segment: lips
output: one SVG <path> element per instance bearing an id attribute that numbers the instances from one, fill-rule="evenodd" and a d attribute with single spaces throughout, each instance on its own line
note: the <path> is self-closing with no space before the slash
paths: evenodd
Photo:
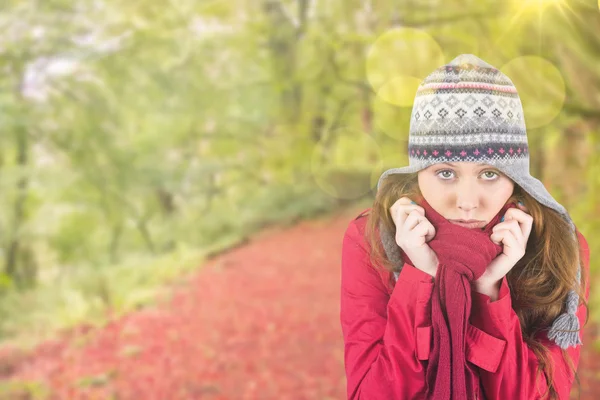
<path id="1" fill-rule="evenodd" d="M 471 229 L 480 228 L 481 228 L 485 227 L 486 223 L 485 221 L 471 220 L 466 221 L 464 220 L 449 220 L 451 223 Z"/>

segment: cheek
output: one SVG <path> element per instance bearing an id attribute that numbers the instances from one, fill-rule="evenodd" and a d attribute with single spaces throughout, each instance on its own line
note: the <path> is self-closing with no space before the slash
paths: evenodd
<path id="1" fill-rule="evenodd" d="M 492 187 L 488 188 L 485 192 L 487 200 L 489 205 L 494 205 L 494 208 L 501 208 L 512 195 L 514 190 L 514 184 L 509 178 L 505 178 Z"/>
<path id="2" fill-rule="evenodd" d="M 429 201 L 429 197 L 434 193 L 436 189 L 434 180 L 428 175 L 426 174 L 421 174 L 418 176 L 418 180 L 419 188 L 425 198 Z"/>
<path id="3" fill-rule="evenodd" d="M 439 179 L 434 176 L 419 176 L 419 187 L 423 196 L 431 206 L 435 208 L 440 205 L 444 203 L 449 197 L 447 192 L 448 188 L 444 187 L 443 183 Z"/>
<path id="4" fill-rule="evenodd" d="M 510 179 L 506 177 L 500 183 L 500 187 L 499 191 L 503 196 L 506 201 L 513 194 L 514 190 L 514 182 Z"/>

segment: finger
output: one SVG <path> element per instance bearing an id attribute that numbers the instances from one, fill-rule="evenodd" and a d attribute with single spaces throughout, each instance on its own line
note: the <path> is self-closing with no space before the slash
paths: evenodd
<path id="1" fill-rule="evenodd" d="M 405 210 L 408 216 L 409 215 L 415 211 L 420 215 L 424 217 L 425 216 L 425 212 L 423 208 L 423 207 L 416 205 L 411 205 L 409 206 L 405 206 Z"/>
<path id="2" fill-rule="evenodd" d="M 425 219 L 421 219 L 417 225 L 416 225 L 412 231 L 413 232 L 425 237 L 426 241 L 429 236 L 431 236 L 431 231 L 434 227 Z"/>
<path id="3" fill-rule="evenodd" d="M 427 218 L 421 217 L 417 225 L 412 229 L 411 233 L 415 234 L 415 233 L 419 235 L 424 237 L 425 244 L 430 241 L 435 237 L 436 232 L 435 228 Z"/>
<path id="4" fill-rule="evenodd" d="M 490 239 L 497 243 L 501 242 L 501 241 L 504 236 L 506 231 L 508 231 L 508 227 L 505 225 L 499 226 L 501 225 L 498 225 L 493 228 L 493 232 L 490 236 Z"/>
<path id="5" fill-rule="evenodd" d="M 514 219 L 510 219 L 512 220 L 507 221 L 508 230 L 512 232 L 515 238 L 518 242 L 519 243 L 523 243 L 524 241 L 524 236 L 522 228 L 522 223 Z"/>
<path id="6" fill-rule="evenodd" d="M 503 245 L 506 249 L 511 249 L 514 253 L 519 254 L 524 254 L 524 249 L 522 245 L 516 237 L 514 236 L 513 231 L 507 230 L 504 232 L 502 241 Z M 504 253 L 508 253 L 505 250 Z"/>
<path id="7" fill-rule="evenodd" d="M 509 229 L 505 228 L 497 231 L 490 235 L 490 238 L 494 243 L 499 244 L 505 244 L 508 236 L 513 236 L 513 234 Z"/>
<path id="8" fill-rule="evenodd" d="M 425 213 L 423 207 L 416 205 L 411 204 L 410 198 L 406 197 L 402 197 L 395 202 L 390 208 L 390 213 L 394 221 L 397 221 L 397 225 L 404 225 L 406 218 L 413 210 L 418 210 L 423 216 Z"/>
<path id="9" fill-rule="evenodd" d="M 492 232 L 511 231 L 519 241 L 524 241 L 524 238 L 520 223 L 514 219 L 510 219 L 498 224 L 492 228 Z"/>
<path id="10" fill-rule="evenodd" d="M 409 216 L 411 215 L 424 217 L 424 211 L 422 212 L 418 209 L 414 208 L 410 206 L 403 206 L 403 207 L 397 210 L 395 219 L 398 221 L 398 225 L 402 226 L 406 225 Z"/>
<path id="11" fill-rule="evenodd" d="M 408 232 L 410 231 L 418 225 L 424 218 L 418 211 L 414 210 L 406 217 L 406 219 L 403 225 L 403 230 L 404 232 Z"/>
<path id="12" fill-rule="evenodd" d="M 504 248 L 508 249 L 517 254 L 523 255 L 525 252 L 524 246 L 522 244 L 515 236 L 513 230 L 505 229 L 490 236 L 490 238 L 494 243 L 498 244 L 502 244 Z M 508 253 L 505 249 L 503 253 Z"/>
<path id="13" fill-rule="evenodd" d="M 397 200 L 398 203 L 404 205 L 412 204 L 412 200 L 408 197 L 407 196 L 403 196 Z"/>
<path id="14" fill-rule="evenodd" d="M 494 241 L 498 243 L 501 242 L 507 233 L 508 231 L 511 235 L 512 233 L 509 226 L 505 223 L 502 223 L 502 225 L 498 225 L 493 228 L 493 232 L 490 236 L 490 238 Z"/>
<path id="15" fill-rule="evenodd" d="M 533 217 L 529 212 L 528 208 L 524 205 L 518 204 L 518 206 L 526 215 L 524 216 L 525 222 L 523 226 L 523 233 L 525 238 L 528 239 L 531 233 L 533 225 Z"/>
<path id="16" fill-rule="evenodd" d="M 428 242 L 434 238 L 436 233 L 436 232 L 435 228 L 429 220 L 425 218 L 421 223 L 422 224 L 428 227 L 427 228 L 427 229 L 425 237 L 425 241 Z"/>
<path id="17" fill-rule="evenodd" d="M 403 226 L 409 213 L 406 212 L 407 204 L 401 204 L 402 199 L 395 202 L 390 208 L 390 213 L 397 226 Z"/>
<path id="18" fill-rule="evenodd" d="M 518 221 L 522 234 L 524 238 L 528 238 L 531 232 L 533 223 L 533 217 L 529 214 L 519 209 L 513 208 L 509 208 L 505 215 L 505 221 L 510 220 L 514 220 Z"/>
<path id="19" fill-rule="evenodd" d="M 501 243 L 503 236 L 502 232 L 495 232 L 490 235 L 490 240 L 496 244 L 501 244 Z"/>
<path id="20" fill-rule="evenodd" d="M 404 196 L 397 200 L 394 204 L 394 206 L 399 207 L 407 207 L 420 209 L 424 211 L 423 207 L 419 206 L 418 204 L 408 197 Z"/>

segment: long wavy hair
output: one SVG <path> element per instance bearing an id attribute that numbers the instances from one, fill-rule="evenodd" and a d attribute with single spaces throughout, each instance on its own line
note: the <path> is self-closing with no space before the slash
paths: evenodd
<path id="1" fill-rule="evenodd" d="M 549 399 L 557 399 L 558 395 L 552 381 L 554 366 L 547 347 L 536 338 L 536 334 L 548 328 L 557 317 L 564 311 L 566 297 L 577 277 L 577 269 L 581 267 L 581 284 L 576 290 L 580 300 L 586 306 L 586 326 L 589 316 L 588 302 L 585 298 L 586 283 L 588 279 L 579 251 L 579 239 L 572 240 L 572 235 L 564 234 L 571 231 L 570 225 L 558 212 L 541 204 L 515 183 L 513 193 L 506 203 L 521 200 L 533 218 L 533 225 L 526 249 L 526 253 L 509 272 L 507 276 L 513 307 L 519 319 L 523 338 L 529 347 L 533 350 L 539 361 L 536 376 L 536 382 L 540 373 L 544 373 L 549 387 L 542 397 L 549 395 Z M 395 265 L 388 259 L 378 237 L 379 221 L 383 221 L 388 231 L 395 234 L 396 229 L 389 210 L 396 200 L 406 196 L 418 203 L 423 197 L 418 184 L 418 172 L 409 174 L 392 174 L 386 177 L 380 186 L 369 214 L 365 229 L 365 237 L 371 249 L 370 256 L 372 265 L 397 273 L 401 266 Z M 565 349 L 561 349 L 564 358 L 573 372 L 579 389 L 580 381 L 571 358 Z"/>

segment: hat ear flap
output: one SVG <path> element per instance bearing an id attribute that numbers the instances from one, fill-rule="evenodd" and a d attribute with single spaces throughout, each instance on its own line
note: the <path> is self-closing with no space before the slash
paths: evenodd
<path id="1" fill-rule="evenodd" d="M 395 240 L 394 234 L 387 229 L 383 220 L 379 220 L 379 233 L 382 245 L 387 257 L 400 271 L 404 263 L 402 259 L 401 249 L 398 245 Z"/>

